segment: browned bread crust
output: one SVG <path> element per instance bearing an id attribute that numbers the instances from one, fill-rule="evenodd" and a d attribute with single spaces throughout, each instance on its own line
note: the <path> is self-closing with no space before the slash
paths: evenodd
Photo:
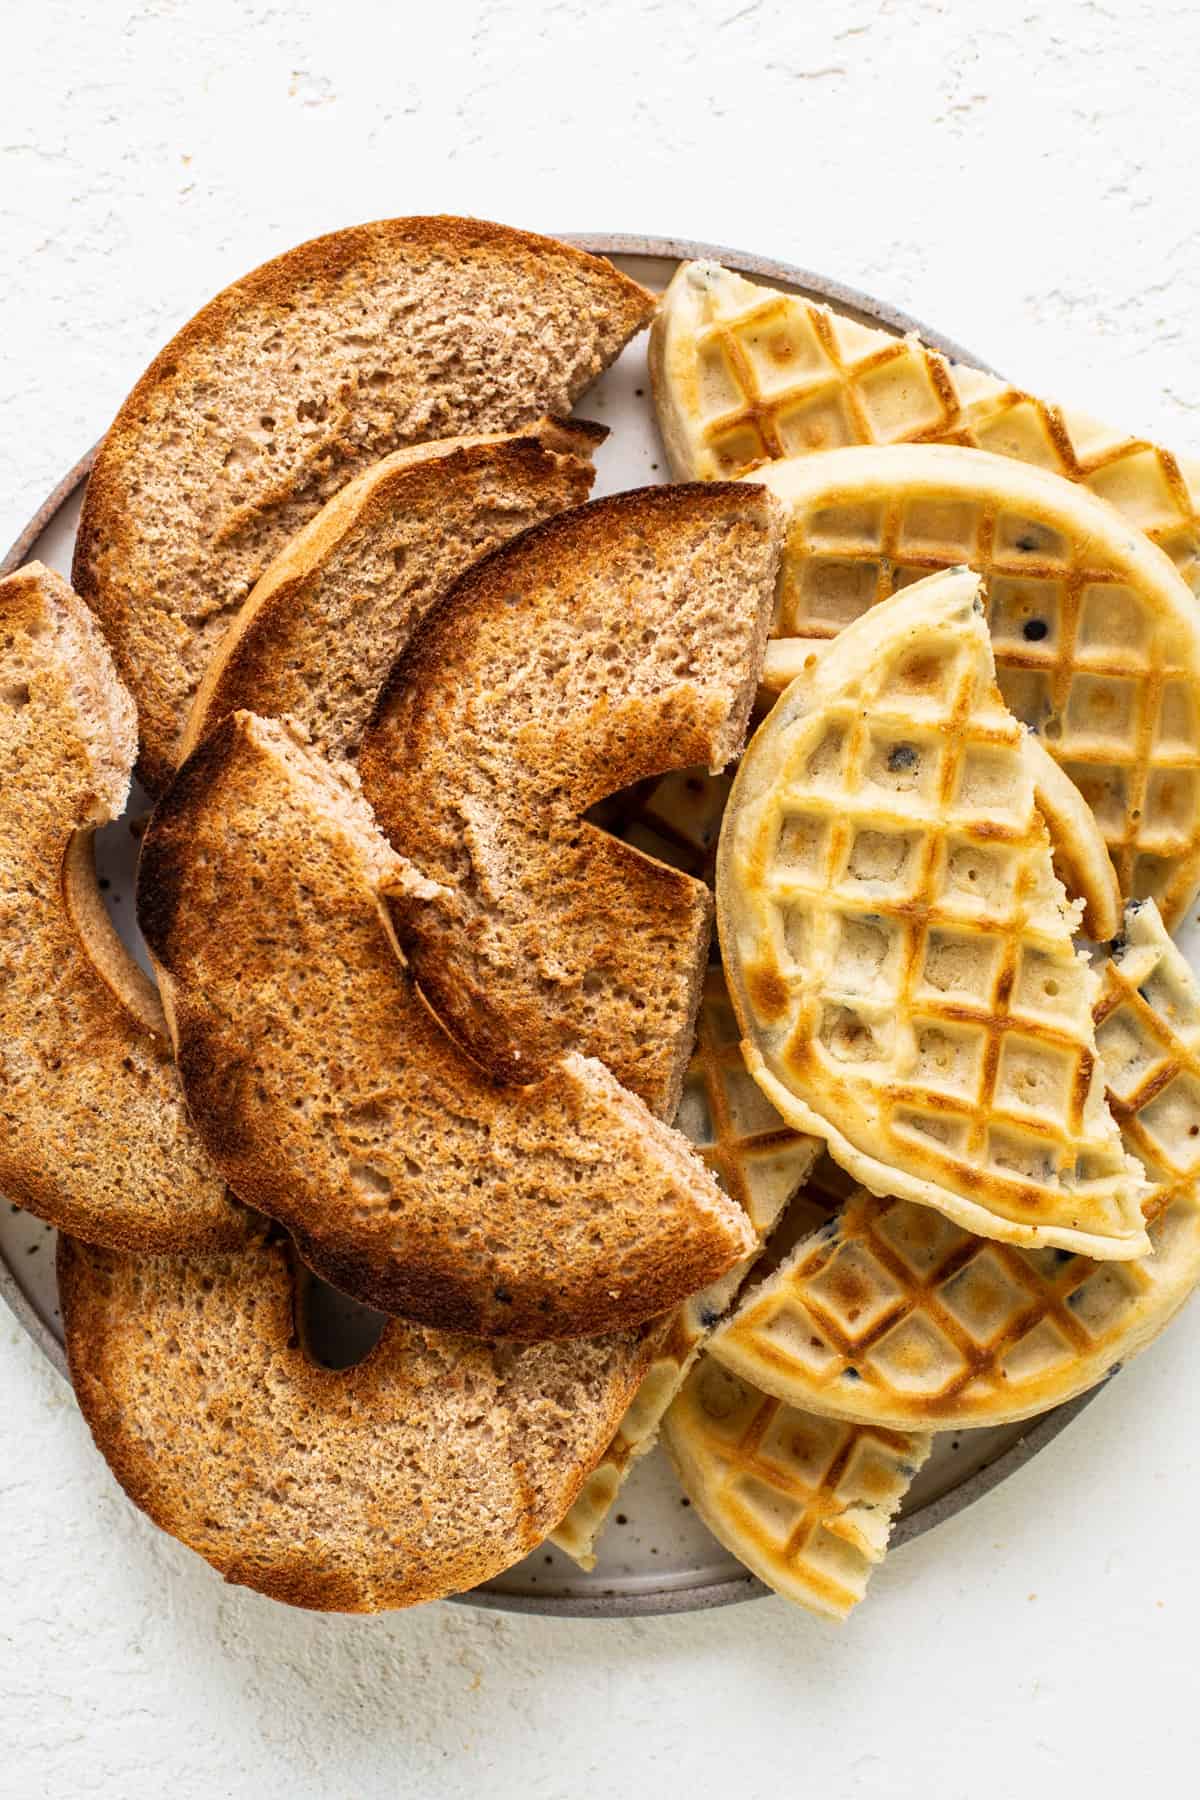
<path id="1" fill-rule="evenodd" d="M 544 1538 L 566 1511 L 598 1460 L 647 1365 L 655 1334 L 632 1331 L 563 1345 L 487 1344 L 392 1321 L 371 1353 L 352 1369 L 337 1372 L 315 1365 L 300 1344 L 288 1252 L 282 1243 L 258 1240 L 236 1255 L 138 1259 L 61 1241 L 59 1283 L 67 1351 L 76 1395 L 99 1448 L 128 1495 L 158 1525 L 204 1557 L 227 1579 L 286 1603 L 324 1611 L 369 1612 L 407 1606 L 467 1589 L 510 1566 Z"/>
<path id="2" fill-rule="evenodd" d="M 365 790 L 391 843 L 443 889 L 428 896 L 405 889 L 390 898 L 395 926 L 422 989 L 473 1056 L 504 1080 L 528 1080 L 569 1049 L 599 1058 L 661 1117 L 673 1116 L 690 1050 L 711 931 L 711 903 L 702 884 L 608 836 L 580 816 L 597 800 L 644 777 L 691 765 L 721 766 L 740 750 L 762 660 L 780 545 L 781 515 L 762 490 L 746 483 L 648 488 L 596 501 L 534 528 L 468 571 L 424 622 L 393 671 L 363 741 L 359 765 Z"/>
<path id="3" fill-rule="evenodd" d="M 304 724 L 315 746 L 332 759 L 354 755 L 383 680 L 420 620 L 470 564 L 535 522 L 586 500 L 594 475 L 589 458 L 607 430 L 584 422 L 546 420 L 526 436 L 447 439 L 394 452 L 348 483 L 281 552 L 259 580 L 209 663 L 188 719 L 179 754 L 183 759 L 223 716 L 242 707 L 267 717 L 289 716 Z"/>
<path id="4" fill-rule="evenodd" d="M 0 1190 L 8 1200 L 88 1241 L 144 1253 L 233 1246 L 246 1234 L 245 1215 L 231 1201 L 188 1120 L 155 992 L 118 940 L 97 892 L 91 838 L 93 829 L 122 812 L 136 744 L 136 717 L 95 622 L 61 577 L 33 563 L 0 582 Z"/>
<path id="5" fill-rule="evenodd" d="M 139 870 L 138 916 L 156 964 L 185 1091 L 198 1130 L 235 1193 L 287 1226 L 315 1272 L 368 1304 L 438 1327 L 529 1340 L 592 1334 L 643 1323 L 726 1270 L 753 1240 L 743 1212 L 724 1195 L 682 1137 L 660 1123 L 599 1064 L 571 1054 L 555 1062 L 536 1085 L 504 1089 L 488 1078 L 441 1029 L 398 958 L 377 890 L 412 877 L 378 832 L 350 771 L 341 777 L 281 723 L 238 712 L 219 724 L 188 761 L 150 821 Z"/>
<path id="6" fill-rule="evenodd" d="M 461 433 L 515 432 L 546 414 L 564 414 L 653 314 L 655 298 L 607 263 L 559 242 L 483 221 L 435 217 L 385 220 L 314 239 L 264 265 L 220 293 L 161 351 L 121 408 L 92 470 L 76 547 L 73 580 L 104 624 L 120 670 L 138 704 L 141 727 L 140 775 L 151 792 L 162 792 L 177 762 L 179 736 L 209 656 L 256 580 L 278 552 L 339 488 L 375 460 L 406 445 Z"/>

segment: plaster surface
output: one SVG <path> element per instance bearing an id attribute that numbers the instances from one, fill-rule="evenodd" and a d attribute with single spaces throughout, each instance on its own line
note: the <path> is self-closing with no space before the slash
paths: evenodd
<path id="1" fill-rule="evenodd" d="M 98 435 L 147 358 L 205 297 L 256 262 L 317 231 L 395 211 L 470 211 L 541 229 L 675 233 L 743 246 L 829 273 L 929 319 L 1026 384 L 1184 447 L 1200 447 L 1200 253 L 1190 116 L 1200 72 L 1200 11 L 1161 0 L 1011 4 L 1006 0 L 848 0 L 820 9 L 785 0 L 579 0 L 308 4 L 5 0 L 5 101 L 0 113 L 0 540 L 7 543 L 68 464 Z M 69 1393 L 5 1313 L 0 1315 L 0 1796 L 7 1800 L 288 1795 L 295 1800 L 673 1794 L 968 1797 L 1114 1795 L 1164 1779 L 1192 1784 L 1200 1742 L 1194 1624 L 1200 1593 L 1195 1516 L 1200 1457 L 1200 1305 L 1116 1382 L 1049 1451 L 978 1506 L 888 1561 L 858 1615 L 839 1631 L 771 1599 L 706 1615 L 608 1623 L 513 1617 L 442 1605 L 375 1621 L 306 1617 L 230 1588 L 129 1509 L 96 1457 Z"/>

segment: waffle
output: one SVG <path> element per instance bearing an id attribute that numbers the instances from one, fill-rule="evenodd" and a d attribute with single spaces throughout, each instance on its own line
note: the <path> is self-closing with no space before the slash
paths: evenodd
<path id="1" fill-rule="evenodd" d="M 1155 897 L 1169 927 L 1179 920 L 1200 883 L 1200 620 L 1193 597 L 1164 557 L 1107 507 L 1077 487 L 1010 460 L 950 446 L 918 446 L 846 450 L 774 464 L 757 475 L 792 508 L 775 632 L 784 642 L 769 647 L 764 684 L 776 690 L 792 678 L 806 653 L 785 643 L 789 637 L 828 639 L 874 604 L 931 571 L 968 562 L 984 575 L 999 683 L 1012 712 L 1035 731 L 1093 808 L 1104 835 L 1125 897 Z"/>
<path id="2" fill-rule="evenodd" d="M 720 970 L 712 967 L 707 974 L 696 1039 L 675 1124 L 695 1144 L 718 1181 L 744 1208 L 763 1242 L 788 1206 L 804 1231 L 826 1216 L 825 1206 L 809 1207 L 803 1190 L 822 1147 L 820 1141 L 790 1129 L 746 1073 L 738 1043 L 738 1029 Z M 632 1463 L 654 1446 L 663 1414 L 680 1387 L 707 1333 L 728 1307 L 757 1256 L 752 1254 L 716 1283 L 678 1307 L 656 1360 L 650 1365 L 606 1453 L 552 1538 L 587 1569 L 595 1565 L 594 1545 Z"/>
<path id="3" fill-rule="evenodd" d="M 1044 1411 L 1091 1387 L 1157 1336 L 1200 1279 L 1200 988 L 1149 903 L 1128 916 L 1125 942 L 1105 968 L 1095 1019 L 1110 1101 L 1128 1148 L 1138 1154 L 1154 1183 L 1143 1204 L 1153 1254 L 1130 1264 L 1112 1265 L 1054 1250 L 1031 1251 L 980 1239 L 909 1201 L 874 1198 L 859 1189 L 829 1223 L 803 1241 L 712 1336 L 708 1352 L 730 1371 L 795 1405 L 853 1421 L 900 1428 L 992 1426 Z M 809 1189 L 814 1210 L 820 1189 Z"/>
<path id="4" fill-rule="evenodd" d="M 718 861 L 718 911 L 722 952 L 749 1070 L 791 1125 L 824 1136 L 835 1159 L 871 1191 L 934 1206 L 967 1230 L 1032 1247 L 1054 1246 L 1106 1259 L 1138 1257 L 1149 1249 L 1139 1205 L 1146 1184 L 1105 1103 L 1090 1010 L 1098 981 L 1072 946 L 1073 913 L 1054 874 L 1018 726 L 1000 702 L 974 574 L 946 572 L 892 599 L 840 635 L 776 705 L 744 756 L 724 815 Z"/>
<path id="5" fill-rule="evenodd" d="M 1050 756 L 1039 738 L 1026 732 L 1022 745 L 1033 781 L 1035 802 L 1050 835 L 1054 868 L 1070 899 L 1082 902 L 1082 927 L 1085 935 L 1097 943 L 1110 941 L 1120 930 L 1122 914 L 1120 885 L 1096 817 L 1069 776 Z M 652 792 L 646 797 L 639 819 L 645 847 L 660 845 L 650 853 L 667 854 L 679 844 L 694 857 L 701 854 L 702 844 L 692 845 L 678 826 L 672 831 L 669 816 L 673 809 L 668 798 Z M 830 640 L 785 640 L 791 665 L 800 673 Z M 707 832 L 712 828 L 702 814 L 702 777 L 692 773 L 688 785 L 697 792 L 691 807 Z M 726 783 L 719 800 L 722 813 L 731 781 L 724 776 L 716 778 Z M 767 695 L 767 711 L 778 695 Z"/>
<path id="6" fill-rule="evenodd" d="M 688 1495 L 712 1533 L 763 1581 L 785 1597 L 817 1613 L 843 1619 L 864 1594 L 872 1569 L 884 1556 L 893 1518 L 911 1481 L 930 1453 L 930 1436 L 843 1423 L 800 1411 L 763 1394 L 702 1356 L 663 1421 L 663 1439 Z"/>
<path id="7" fill-rule="evenodd" d="M 1164 549 L 1196 592 L 1200 593 L 1200 459 L 1181 459 L 1146 440 L 1115 431 L 1081 413 L 1056 407 L 992 376 L 950 361 L 912 336 L 902 338 L 868 327 L 808 300 L 759 286 L 713 263 L 683 264 L 666 292 L 653 328 L 650 353 L 656 403 L 673 473 L 679 479 L 731 478 L 772 459 L 853 444 L 940 442 L 967 445 L 1030 463 L 1091 488 Z"/>

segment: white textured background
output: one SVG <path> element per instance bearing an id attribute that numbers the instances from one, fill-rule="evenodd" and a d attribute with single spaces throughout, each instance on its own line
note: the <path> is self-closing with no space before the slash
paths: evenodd
<path id="1" fill-rule="evenodd" d="M 0 116 L 0 541 L 7 542 L 67 465 L 97 437 L 148 355 L 214 290 L 258 261 L 317 231 L 388 213 L 457 209 L 537 228 L 690 234 L 780 256 L 865 287 L 930 320 L 1027 384 L 1200 449 L 1200 228 L 1196 216 L 1195 96 L 1200 82 L 1200 9 L 1161 1 L 722 0 L 524 0 L 255 5 L 248 0 L 2 0 L 4 80 Z M 603 1624 L 500 1617 L 444 1605 L 373 1622 L 308 1618 L 231 1589 L 131 1513 L 100 1467 L 69 1397 L 7 1318 L 0 1317 L 0 1788 L 5 1800 L 238 1796 L 370 1800 L 377 1796 L 776 1796 L 1101 1797 L 1168 1779 L 1193 1792 L 1200 1737 L 1197 1672 L 1200 1307 L 1032 1468 L 883 1568 L 865 1609 L 839 1632 L 771 1600 L 695 1618 Z"/>

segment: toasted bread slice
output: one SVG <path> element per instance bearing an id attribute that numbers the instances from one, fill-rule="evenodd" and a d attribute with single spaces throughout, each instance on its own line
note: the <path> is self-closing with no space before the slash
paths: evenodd
<path id="1" fill-rule="evenodd" d="M 97 890 L 91 842 L 92 828 L 118 815 L 124 806 L 136 744 L 136 715 L 95 622 L 61 577 L 33 563 L 0 582 L 0 1193 L 15 1204 L 90 1241 L 141 1252 L 226 1247 L 240 1242 L 247 1226 L 189 1123 L 153 986 L 128 956 L 111 926 Z"/>
<path id="2" fill-rule="evenodd" d="M 304 724 L 315 746 L 333 759 L 354 754 L 384 679 L 418 623 L 469 565 L 534 523 L 586 500 L 592 481 L 591 452 L 607 434 L 604 428 L 579 422 L 546 420 L 527 435 L 447 439 L 394 452 L 350 482 L 306 525 L 263 574 L 208 665 L 185 729 L 180 754 L 185 757 L 222 717 L 241 708 L 272 717 L 287 715 Z"/>
<path id="3" fill-rule="evenodd" d="M 603 499 L 535 528 L 469 572 L 425 621 L 389 679 L 359 756 L 364 787 L 392 844 L 444 889 L 426 897 L 407 888 L 392 899 L 393 920 L 419 983 L 457 1036 L 483 1065 L 508 1080 L 528 1080 L 569 1049 L 599 1058 L 662 1118 L 674 1115 L 688 1061 L 711 931 L 711 903 L 703 884 L 630 848 L 581 819 L 588 806 L 643 777 L 690 765 L 723 766 L 741 747 L 762 661 L 781 540 L 778 514 L 762 494 L 744 502 L 741 484 L 646 489 Z"/>
<path id="4" fill-rule="evenodd" d="M 446 436 L 515 431 L 548 414 L 563 414 L 653 314 L 654 297 L 602 260 L 555 241 L 476 220 L 410 217 L 361 226 L 309 242 L 264 265 L 219 294 L 161 352 L 125 402 L 106 438 L 91 475 L 76 550 L 73 579 L 102 622 L 140 712 L 140 776 L 151 793 L 162 792 L 176 764 L 180 735 L 208 659 L 260 575 L 291 538 L 350 479 L 394 449 Z"/>
<path id="5" fill-rule="evenodd" d="M 139 870 L 138 916 L 156 964 L 192 1117 L 235 1193 L 287 1226 L 312 1269 L 359 1300 L 432 1326 L 528 1340 L 591 1334 L 642 1323 L 727 1269 L 751 1247 L 754 1234 L 681 1136 L 660 1123 L 599 1064 L 573 1055 L 558 1060 L 535 1086 L 504 1089 L 494 1084 L 442 1030 L 397 955 L 377 889 L 404 877 L 404 866 L 379 833 L 348 767 L 344 776 L 304 746 L 288 725 L 237 712 L 220 724 L 187 762 L 150 821 Z"/>
<path id="6" fill-rule="evenodd" d="M 207 1559 L 226 1579 L 293 1605 L 325 1611 L 368 1612 L 407 1606 L 472 1587 L 510 1565 L 541 1541 L 568 1508 L 616 1425 L 648 1361 L 654 1334 L 627 1332 L 565 1344 L 491 1345 L 392 1321 L 371 1353 L 353 1368 L 335 1371 L 316 1365 L 298 1339 L 289 1254 L 281 1242 L 256 1241 L 238 1255 L 140 1259 L 61 1242 L 58 1280 L 74 1390 L 96 1441 L 127 1494 L 155 1523 Z"/>

